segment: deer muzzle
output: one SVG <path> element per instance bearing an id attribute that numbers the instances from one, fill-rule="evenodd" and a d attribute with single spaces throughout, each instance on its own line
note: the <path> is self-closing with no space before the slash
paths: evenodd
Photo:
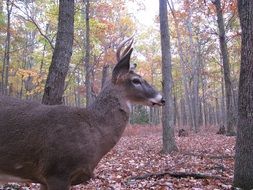
<path id="1" fill-rule="evenodd" d="M 155 98 L 151 98 L 150 101 L 153 107 L 154 106 L 164 106 L 165 105 L 165 101 L 161 94 L 157 94 Z"/>

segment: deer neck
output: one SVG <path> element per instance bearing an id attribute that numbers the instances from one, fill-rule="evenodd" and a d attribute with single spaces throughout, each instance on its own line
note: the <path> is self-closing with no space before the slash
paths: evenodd
<path id="1" fill-rule="evenodd" d="M 97 125 L 102 128 L 105 124 L 115 124 L 111 127 L 115 128 L 116 127 L 123 122 L 123 118 L 119 117 L 119 118 L 115 116 L 125 116 L 128 122 L 130 109 L 128 103 L 126 99 L 122 89 L 117 88 L 112 84 L 108 84 L 101 92 L 94 103 L 89 107 L 87 109 L 91 111 L 98 119 L 103 119 L 103 123 L 100 124 L 103 126 Z"/>
<path id="2" fill-rule="evenodd" d="M 87 108 L 93 116 L 95 122 L 96 122 L 95 126 L 99 132 L 99 136 L 98 141 L 101 148 L 100 152 L 102 156 L 110 150 L 119 140 L 122 135 L 127 124 L 129 119 L 129 114 L 130 110 L 127 102 L 122 93 L 122 90 L 115 88 L 114 84 L 109 84 L 102 90 L 100 94 L 95 101 L 91 106 Z"/>

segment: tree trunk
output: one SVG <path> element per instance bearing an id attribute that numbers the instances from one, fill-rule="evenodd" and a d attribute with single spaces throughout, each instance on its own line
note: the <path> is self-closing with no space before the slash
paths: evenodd
<path id="1" fill-rule="evenodd" d="M 252 68 L 253 60 L 253 56 L 252 52 L 253 46 L 253 0 L 238 0 L 238 7 L 239 15 L 241 26 L 242 33 L 241 54 L 241 65 L 239 85 L 238 117 L 237 133 L 236 146 L 235 161 L 234 182 L 234 186 L 242 188 L 245 190 L 253 189 L 253 138 L 253 81 L 253 66 Z"/>
<path id="2" fill-rule="evenodd" d="M 192 102 L 190 96 L 190 90 L 188 78 L 190 78 L 189 74 L 186 70 L 186 64 L 185 57 L 183 53 L 182 45 L 181 34 L 180 29 L 179 31 L 178 21 L 175 15 L 175 13 L 173 1 L 171 1 L 171 5 L 168 0 L 168 3 L 172 13 L 174 19 L 176 32 L 177 36 L 178 49 L 179 53 L 181 69 L 182 71 L 182 75 L 184 90 L 184 94 L 185 104 L 187 105 L 187 109 L 185 109 L 188 113 L 187 122 L 189 125 L 189 122 L 192 129 L 194 127 L 194 123 L 192 107 Z"/>
<path id="3" fill-rule="evenodd" d="M 202 103 L 200 100 L 199 105 L 199 109 L 198 107 L 199 111 L 199 125 L 202 126 L 203 126 L 203 116 L 202 118 L 203 114 L 203 110 Z"/>
<path id="4" fill-rule="evenodd" d="M 178 115 L 178 110 L 177 101 L 176 94 L 174 94 L 173 97 L 173 113 L 174 111 L 173 115 L 174 115 L 173 125 L 176 126 L 179 121 L 178 118 L 179 118 Z"/>
<path id="5" fill-rule="evenodd" d="M 160 28 L 161 40 L 162 62 L 162 67 L 163 87 L 163 91 L 164 97 L 166 102 L 164 107 L 163 108 L 162 118 L 163 132 L 163 147 L 162 152 L 166 154 L 171 152 L 173 151 L 177 151 L 178 149 L 176 145 L 174 134 L 173 121 L 173 110 L 172 101 L 173 103 L 172 94 L 172 83 L 171 62 L 170 41 L 169 31 L 167 9 L 167 1 L 165 0 L 159 0 L 160 4 L 159 8 L 160 18 Z"/>
<path id="6" fill-rule="evenodd" d="M 101 86 L 101 90 L 105 85 L 107 78 L 108 80 L 109 74 L 109 67 L 110 69 L 109 65 L 104 65 L 102 69 L 102 77 Z"/>
<path id="7" fill-rule="evenodd" d="M 190 6 L 189 8 L 187 22 L 187 28 L 189 35 L 189 52 L 190 56 L 189 60 L 191 67 L 192 71 L 191 72 L 191 78 L 194 80 L 189 84 L 190 88 L 190 95 L 191 105 L 190 107 L 192 115 L 192 127 L 195 132 L 198 132 L 199 128 L 198 118 L 199 116 L 198 108 L 199 100 L 198 96 L 199 92 L 199 86 L 198 88 L 199 80 L 199 62 L 198 62 L 195 49 L 198 49 L 199 51 L 199 47 L 197 48 L 193 40 L 192 21 L 191 19 L 192 15 L 192 10 Z"/>
<path id="8" fill-rule="evenodd" d="M 85 8 L 85 23 L 86 27 L 85 38 L 85 64 L 84 62 L 85 70 L 85 75 L 86 99 L 86 107 L 90 105 L 92 102 L 92 92 L 91 75 L 91 68 L 92 70 L 90 63 L 90 23 L 89 19 L 90 15 L 90 1 L 88 0 L 84 0 Z"/>
<path id="9" fill-rule="evenodd" d="M 42 55 L 42 59 L 41 60 L 39 73 L 42 74 L 43 67 L 44 65 L 44 61 L 46 50 L 46 43 L 44 43 L 43 48 Z M 49 28 L 49 24 L 46 24 L 46 33 L 45 34 L 47 35 Z"/>
<path id="10" fill-rule="evenodd" d="M 187 126 L 188 125 L 187 120 L 186 107 L 185 109 L 186 105 L 184 98 L 181 98 L 180 102 L 181 114 L 181 121 L 182 119 L 181 125 L 183 126 Z"/>
<path id="11" fill-rule="evenodd" d="M 81 82 L 81 78 L 82 78 L 80 69 L 78 67 L 77 72 L 77 78 L 76 76 L 77 84 L 77 89 L 81 88 L 80 87 Z M 75 90 L 76 102 L 76 106 L 79 107 L 81 106 L 81 99 L 79 90 Z"/>
<path id="12" fill-rule="evenodd" d="M 212 1 L 216 8 L 217 16 L 217 20 L 219 31 L 219 37 L 221 53 L 222 53 L 223 69 L 224 74 L 225 86 L 226 103 L 227 121 L 226 123 L 227 127 L 227 135 L 231 136 L 235 135 L 235 127 L 234 129 L 235 121 L 233 104 L 232 89 L 232 85 L 230 75 L 230 70 L 228 53 L 226 41 L 225 31 L 223 17 L 222 11 L 221 4 L 220 0 L 212 0 Z"/>
<path id="13" fill-rule="evenodd" d="M 49 72 L 46 83 L 43 97 L 42 102 L 44 104 L 61 104 L 63 100 L 64 87 L 65 83 L 65 79 L 67 74 L 72 53 L 73 38 L 74 32 L 74 1 L 70 0 L 59 0 L 59 18 L 57 35 L 55 48 L 53 53 L 52 62 L 49 69 Z"/>
<path id="14" fill-rule="evenodd" d="M 219 118 L 220 114 L 220 111 L 219 106 L 218 99 L 216 96 L 215 101 L 215 124 L 217 127 L 220 123 L 220 116 Z"/>
<path id="15" fill-rule="evenodd" d="M 207 108 L 206 103 L 206 79 L 205 75 L 202 75 L 201 80 L 202 78 L 202 86 L 201 84 L 202 88 L 202 105 L 203 103 L 202 110 L 202 117 L 204 128 L 206 128 L 207 124 L 207 113 L 206 113 L 207 111 L 206 106 Z M 202 70 L 204 70 L 204 65 L 202 62 Z"/>
<path id="16" fill-rule="evenodd" d="M 4 66 L 4 62 L 3 60 L 2 65 L 1 77 L 0 84 L 0 94 L 3 94 L 3 80 Z M 3 8 L 3 1 L 0 1 L 0 17 L 4 18 L 3 17 L 4 13 Z M 2 60 L 1 58 L 0 60 Z"/>
<path id="17" fill-rule="evenodd" d="M 225 105 L 225 99 L 224 84 L 224 77 L 222 77 L 221 82 L 221 89 L 222 95 L 221 100 L 221 104 L 222 118 L 222 125 L 225 125 L 227 120 L 226 117 L 227 119 L 227 115 Z"/>
<path id="18" fill-rule="evenodd" d="M 7 18 L 7 22 L 6 37 L 5 44 L 4 59 L 3 64 L 2 81 L 2 90 L 3 94 L 8 95 L 9 93 L 9 75 L 10 57 L 10 36 L 11 32 L 10 34 L 11 19 L 10 21 L 11 15 L 13 4 L 14 3 L 9 0 L 6 1 Z"/>

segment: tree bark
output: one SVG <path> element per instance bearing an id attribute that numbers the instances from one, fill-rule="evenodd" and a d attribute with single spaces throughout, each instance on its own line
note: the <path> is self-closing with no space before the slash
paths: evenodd
<path id="1" fill-rule="evenodd" d="M 170 44 L 169 27 L 168 23 L 167 6 L 167 1 L 165 0 L 159 0 L 160 28 L 161 40 L 162 62 L 162 67 L 163 89 L 163 94 L 166 102 L 164 107 L 163 108 L 162 118 L 163 134 L 163 147 L 162 152 L 166 154 L 170 153 L 173 151 L 177 151 L 178 149 L 176 145 L 174 133 L 173 122 L 173 110 L 172 101 L 173 103 L 172 94 L 172 88 L 171 57 Z"/>
<path id="2" fill-rule="evenodd" d="M 3 94 L 3 80 L 4 66 L 4 60 L 3 62 L 2 69 L 1 73 L 2 72 L 1 76 L 0 87 L 0 94 Z M 0 1 L 0 15 L 2 18 L 4 14 L 3 7 L 3 1 Z"/>
<path id="3" fill-rule="evenodd" d="M 102 69 L 102 76 L 101 85 L 101 89 L 105 86 L 106 82 L 107 78 L 108 80 L 109 74 L 109 69 L 110 69 L 109 65 L 105 64 Z"/>
<path id="4" fill-rule="evenodd" d="M 2 93 L 6 95 L 10 94 L 9 93 L 9 75 L 10 57 L 10 48 L 11 38 L 10 40 L 11 35 L 10 31 L 11 23 L 11 16 L 13 4 L 13 1 L 8 0 L 6 1 L 7 19 L 7 27 L 6 32 L 5 47 L 3 63 L 2 80 Z"/>
<path id="5" fill-rule="evenodd" d="M 178 121 L 178 112 L 177 99 L 175 93 L 173 96 L 173 113 L 174 117 L 173 121 L 173 125 L 176 126 Z"/>
<path id="6" fill-rule="evenodd" d="M 221 100 L 221 104 L 222 118 L 222 125 L 226 125 L 225 124 L 227 120 L 226 117 L 227 119 L 227 115 L 225 105 L 225 99 L 224 84 L 224 77 L 222 77 L 221 82 L 221 90 L 222 94 L 220 95 L 222 95 Z"/>
<path id="7" fill-rule="evenodd" d="M 207 108 L 206 103 L 207 105 L 206 100 L 206 77 L 205 75 L 201 75 L 201 79 L 202 95 L 202 126 L 203 124 L 205 129 L 207 125 L 207 113 L 206 113 L 207 111 L 206 106 Z M 201 69 L 203 73 L 204 70 L 204 65 L 205 65 L 202 61 L 201 64 Z"/>
<path id="8" fill-rule="evenodd" d="M 44 43 L 43 48 L 42 55 L 42 59 L 41 60 L 39 73 L 42 74 L 44 64 L 44 60 L 46 51 L 46 43 Z M 49 24 L 46 24 L 46 31 L 45 35 L 47 35 L 49 28 Z"/>
<path id="9" fill-rule="evenodd" d="M 187 109 L 184 110 L 188 112 L 187 123 L 187 125 L 190 124 L 190 128 L 194 128 L 194 123 L 192 103 L 190 96 L 190 88 L 189 81 L 188 79 L 190 78 L 189 74 L 186 70 L 186 61 L 185 56 L 183 52 L 182 46 L 182 42 L 181 33 L 178 24 L 178 20 L 176 16 L 175 17 L 175 13 L 173 1 L 171 1 L 171 5 L 168 0 L 168 4 L 172 13 L 174 19 L 176 32 L 177 36 L 178 51 L 179 51 L 180 62 L 182 73 L 182 77 L 184 89 L 184 97 L 185 101 L 184 101 L 187 106 Z"/>
<path id="10" fill-rule="evenodd" d="M 190 89 L 190 97 L 191 105 L 190 107 L 192 115 L 192 127 L 195 133 L 196 132 L 197 132 L 199 128 L 197 121 L 198 119 L 198 88 L 199 90 L 198 85 L 199 81 L 198 70 L 199 65 L 197 60 L 196 58 L 196 54 L 194 50 L 196 49 L 196 46 L 193 40 L 192 21 L 191 19 L 192 15 L 192 10 L 190 6 L 189 8 L 187 22 L 187 28 L 189 35 L 189 52 L 190 56 L 189 60 L 191 67 L 191 73 L 192 83 L 191 80 L 189 85 Z"/>
<path id="11" fill-rule="evenodd" d="M 78 67 L 77 72 L 77 77 L 76 78 L 77 82 L 77 86 L 75 90 L 75 95 L 76 99 L 75 103 L 76 101 L 76 106 L 79 107 L 81 106 L 81 99 L 79 90 L 76 90 L 79 89 L 80 87 L 82 77 L 80 69 Z"/>
<path id="12" fill-rule="evenodd" d="M 242 188 L 245 190 L 253 189 L 253 150 L 253 86 L 253 56 L 252 52 L 253 48 L 253 0 L 238 0 L 238 9 L 241 26 L 242 33 L 241 50 L 241 66 L 239 84 L 238 118 L 237 133 L 236 146 L 235 161 L 234 182 L 234 186 Z"/>
<path id="13" fill-rule="evenodd" d="M 181 98 L 180 102 L 181 114 L 181 121 L 182 119 L 181 124 L 183 126 L 187 126 L 188 125 L 187 120 L 186 107 L 185 109 L 186 105 L 185 107 L 186 104 L 184 98 Z"/>
<path id="14" fill-rule="evenodd" d="M 216 126 L 220 125 L 220 111 L 218 99 L 219 98 L 215 97 L 215 124 Z"/>
<path id="15" fill-rule="evenodd" d="M 234 110 L 233 103 L 232 90 L 232 86 L 230 74 L 230 70 L 228 53 L 226 41 L 225 30 L 222 11 L 221 4 L 220 0 L 212 0 L 212 1 L 216 8 L 217 17 L 217 21 L 219 30 L 219 37 L 221 53 L 222 53 L 223 69 L 225 85 L 226 106 L 227 118 L 226 126 L 227 130 L 227 135 L 231 136 L 235 135 L 235 127 L 234 129 L 235 121 Z"/>
<path id="16" fill-rule="evenodd" d="M 58 28 L 55 48 L 53 54 L 52 61 L 49 70 L 49 72 L 46 83 L 43 97 L 42 102 L 44 104 L 51 104 L 49 105 L 58 104 L 62 104 L 64 91 L 65 79 L 67 74 L 72 53 L 73 38 L 74 32 L 74 1 L 70 0 L 59 0 L 59 9 Z"/>
<path id="17" fill-rule="evenodd" d="M 91 75 L 91 70 L 92 68 L 90 64 L 90 20 L 90 1 L 88 0 L 84 0 L 85 8 L 85 23 L 86 27 L 85 38 L 85 64 L 84 62 L 85 70 L 85 75 L 86 99 L 86 106 L 89 106 L 92 102 L 92 92 Z"/>

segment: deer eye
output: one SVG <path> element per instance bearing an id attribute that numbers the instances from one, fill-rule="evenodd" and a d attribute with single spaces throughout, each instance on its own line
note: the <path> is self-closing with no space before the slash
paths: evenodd
<path id="1" fill-rule="evenodd" d="M 136 85 L 140 85 L 141 83 L 140 79 L 136 78 L 134 78 L 133 80 L 132 78 L 132 83 Z"/>

